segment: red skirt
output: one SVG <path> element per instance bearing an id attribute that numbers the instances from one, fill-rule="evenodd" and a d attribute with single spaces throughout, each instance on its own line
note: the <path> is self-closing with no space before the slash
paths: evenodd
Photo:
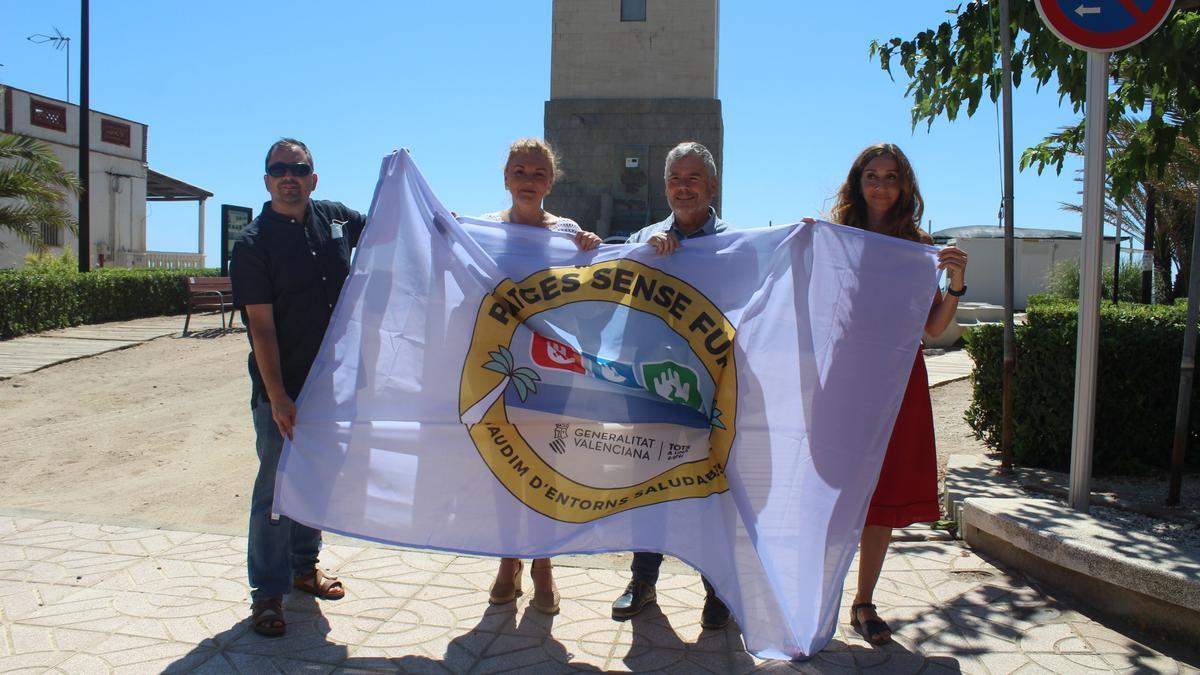
<path id="1" fill-rule="evenodd" d="M 913 523 L 935 521 L 941 518 L 937 490 L 937 463 L 932 409 L 928 386 L 928 378 L 922 351 L 918 350 L 894 428 L 887 448 L 878 483 L 871 500 L 865 524 L 895 528 L 904 527 Z"/>

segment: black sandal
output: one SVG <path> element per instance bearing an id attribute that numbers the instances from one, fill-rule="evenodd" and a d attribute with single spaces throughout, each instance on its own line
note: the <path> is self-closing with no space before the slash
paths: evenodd
<path id="1" fill-rule="evenodd" d="M 851 626 L 856 630 L 869 642 L 874 645 L 884 645 L 892 641 L 892 631 L 886 622 L 877 618 L 859 622 L 858 613 L 860 609 L 876 610 L 876 606 L 872 603 L 858 603 L 851 606 Z M 887 637 L 877 637 L 885 632 Z"/>

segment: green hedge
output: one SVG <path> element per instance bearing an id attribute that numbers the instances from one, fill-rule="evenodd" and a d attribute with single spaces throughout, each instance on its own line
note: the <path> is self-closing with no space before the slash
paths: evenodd
<path id="1" fill-rule="evenodd" d="M 170 270 L 153 268 L 133 269 L 110 268 L 86 273 L 74 273 L 12 270 L 0 270 L 0 339 L 8 339 L 25 334 L 77 325 L 181 313 L 186 311 L 186 295 L 184 279 L 191 276 L 219 276 L 219 269 Z"/>
<path id="2" fill-rule="evenodd" d="M 1102 305 L 1099 351 L 1093 471 L 1098 475 L 1147 473 L 1166 469 L 1170 463 L 1186 307 L 1185 303 L 1172 306 Z M 1077 303 L 1044 297 L 1035 298 L 1028 309 L 1028 325 L 1016 327 L 1017 362 L 1014 383 L 1013 452 L 1018 465 L 1064 471 L 1069 468 L 1073 413 Z M 976 363 L 972 376 L 974 395 L 965 417 L 978 436 L 994 449 L 999 447 L 1002 397 L 1003 328 L 998 325 L 985 325 L 969 331 L 965 347 Z M 1200 409 L 1197 388 L 1193 390 L 1188 457 L 1189 467 L 1200 467 Z"/>

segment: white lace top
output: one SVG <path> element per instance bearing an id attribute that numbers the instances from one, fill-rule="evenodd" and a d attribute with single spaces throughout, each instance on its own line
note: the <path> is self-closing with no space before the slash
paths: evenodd
<path id="1" fill-rule="evenodd" d="M 582 229 L 576 222 L 571 219 L 563 217 L 558 217 L 558 220 L 546 229 L 555 232 L 573 234 L 580 232 Z M 487 220 L 497 222 L 504 222 L 502 216 L 503 211 L 497 211 L 484 214 L 478 217 L 482 220 Z"/>

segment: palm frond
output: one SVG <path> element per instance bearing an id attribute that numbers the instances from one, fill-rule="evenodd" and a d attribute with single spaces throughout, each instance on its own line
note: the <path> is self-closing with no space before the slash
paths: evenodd
<path id="1" fill-rule="evenodd" d="M 513 377 L 511 380 L 517 391 L 519 397 L 522 402 L 526 401 L 529 392 L 527 383 L 523 378 L 517 377 Z"/>
<path id="2" fill-rule="evenodd" d="M 512 376 L 514 381 L 520 381 L 529 392 L 537 393 L 537 386 L 535 382 L 529 378 L 527 374 L 523 373 L 517 373 Z"/>
<path id="3" fill-rule="evenodd" d="M 526 367 L 521 367 L 512 372 L 514 376 L 521 376 L 531 381 L 540 381 L 541 379 L 539 374 L 533 369 Z"/>
<path id="4" fill-rule="evenodd" d="M 45 247 L 41 235 L 43 226 L 63 228 L 76 232 L 75 220 L 67 208 L 67 194 L 80 194 L 79 177 L 64 169 L 48 144 L 37 139 L 9 134 L 0 134 L 0 200 L 6 203 L 0 207 L 0 229 L 11 231 L 21 240 L 39 250 Z"/>
<path id="5" fill-rule="evenodd" d="M 709 421 L 711 426 L 725 431 L 726 427 L 720 419 L 722 412 L 715 404 L 714 402 L 711 415 L 710 414 Z"/>
<path id="6" fill-rule="evenodd" d="M 493 360 L 483 364 L 482 368 L 494 371 L 506 376 L 510 374 L 508 369 L 504 364 L 494 360 Z"/>

